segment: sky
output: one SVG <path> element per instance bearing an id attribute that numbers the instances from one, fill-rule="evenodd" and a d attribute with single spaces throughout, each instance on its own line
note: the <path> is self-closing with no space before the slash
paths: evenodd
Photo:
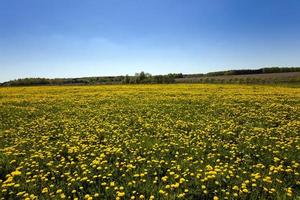
<path id="1" fill-rule="evenodd" d="M 300 66 L 300 0 L 294 0 L 0 0 L 0 82 L 27 77 L 44 77 L 51 78 L 120 75 L 132 75 L 136 72 L 144 71 L 153 74 L 182 73 L 204 73 L 212 71 L 279 66 L 285 67 Z"/>

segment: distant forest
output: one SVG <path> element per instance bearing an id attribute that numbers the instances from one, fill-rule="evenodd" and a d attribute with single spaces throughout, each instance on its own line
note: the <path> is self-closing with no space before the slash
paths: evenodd
<path id="1" fill-rule="evenodd" d="M 296 72 L 300 72 L 300 67 L 291 67 L 287 68 L 279 67 L 269 67 L 271 68 L 252 69 L 230 70 L 226 71 L 210 72 L 206 74 L 189 74 L 175 73 L 164 75 L 152 75 L 148 73 L 143 72 L 137 73 L 133 76 L 125 75 L 127 76 L 114 76 L 94 77 L 72 78 L 57 78 L 53 79 L 45 78 L 27 78 L 12 80 L 7 82 L 1 83 L 1 86 L 24 86 L 47 85 L 84 85 L 107 84 L 148 84 L 152 83 L 167 84 L 181 82 L 183 82 L 179 80 L 185 80 L 191 78 L 203 78 L 200 80 L 210 80 L 209 77 L 229 76 L 234 75 L 241 75 L 260 74 L 277 73 Z"/>

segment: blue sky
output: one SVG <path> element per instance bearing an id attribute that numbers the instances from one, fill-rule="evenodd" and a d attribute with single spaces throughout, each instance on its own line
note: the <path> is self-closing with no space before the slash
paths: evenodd
<path id="1" fill-rule="evenodd" d="M 269 66 L 300 66 L 300 0 L 294 0 L 84 0 L 0 0 L 0 82 L 18 78 L 31 77 L 76 77 L 133 74 L 142 70 L 154 74 L 181 73 L 203 73 L 211 71 L 231 69 L 254 68 Z"/>

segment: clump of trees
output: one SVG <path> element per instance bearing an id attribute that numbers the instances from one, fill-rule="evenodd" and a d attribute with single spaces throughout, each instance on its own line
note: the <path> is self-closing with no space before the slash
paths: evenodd
<path id="1" fill-rule="evenodd" d="M 175 79 L 178 78 L 183 78 L 183 74 L 179 73 L 180 74 L 174 74 L 160 75 L 156 75 L 152 76 L 151 74 L 147 73 L 143 72 L 137 73 L 134 76 L 130 76 L 126 75 L 123 80 L 123 83 L 128 84 L 137 84 L 156 83 L 175 83 Z"/>

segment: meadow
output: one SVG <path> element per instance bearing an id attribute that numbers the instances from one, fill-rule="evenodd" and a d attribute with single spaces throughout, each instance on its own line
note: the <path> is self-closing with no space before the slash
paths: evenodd
<path id="1" fill-rule="evenodd" d="M 171 85 L 119 85 L 97 86 L 55 86 L 33 87 L 0 87 L 0 199 L 137 199 L 300 199 L 300 88 L 275 86 L 243 85 L 187 84 L 173 84 Z"/>

